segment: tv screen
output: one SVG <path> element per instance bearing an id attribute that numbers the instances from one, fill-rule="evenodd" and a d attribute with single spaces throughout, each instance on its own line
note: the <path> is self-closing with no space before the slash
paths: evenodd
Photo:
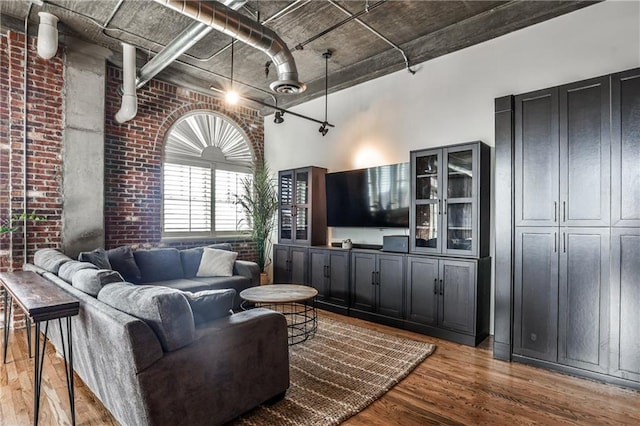
<path id="1" fill-rule="evenodd" d="M 333 173 L 326 174 L 327 225 L 333 227 L 400 227 L 407 228 L 409 224 L 409 207 L 410 203 L 409 184 L 409 163 L 404 163 Z"/>

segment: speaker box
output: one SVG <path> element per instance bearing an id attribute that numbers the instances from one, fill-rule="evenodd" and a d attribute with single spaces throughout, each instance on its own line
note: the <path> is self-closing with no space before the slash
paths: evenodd
<path id="1" fill-rule="evenodd" d="M 409 237 L 405 235 L 391 235 L 389 236 L 383 236 L 383 244 L 382 251 L 400 253 L 408 253 L 409 249 Z"/>

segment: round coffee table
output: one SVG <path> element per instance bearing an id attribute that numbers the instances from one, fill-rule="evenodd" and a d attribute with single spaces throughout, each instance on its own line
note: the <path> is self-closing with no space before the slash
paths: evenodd
<path id="1" fill-rule="evenodd" d="M 244 310 L 247 306 L 247 302 L 282 313 L 287 318 L 289 346 L 303 342 L 314 335 L 317 329 L 317 313 L 315 303 L 315 298 L 319 292 L 314 288 L 309 286 L 292 284 L 273 284 L 244 289 L 239 295 L 243 301 L 241 305 Z"/>

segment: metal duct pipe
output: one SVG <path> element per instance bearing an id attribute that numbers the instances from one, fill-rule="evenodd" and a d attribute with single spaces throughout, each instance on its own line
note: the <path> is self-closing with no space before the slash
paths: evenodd
<path id="1" fill-rule="evenodd" d="M 141 88 L 160 72 L 213 30 L 210 26 L 200 22 L 194 22 L 179 35 L 174 39 L 162 50 L 144 65 L 140 70 L 136 79 L 136 88 Z M 223 4 L 234 10 L 238 10 L 247 3 L 247 0 L 218 0 Z"/>
<path id="2" fill-rule="evenodd" d="M 306 89 L 306 85 L 298 81 L 297 69 L 292 54 L 284 41 L 273 31 L 220 3 L 212 3 L 196 2 L 185 0 L 153 0 L 207 25 L 216 30 L 230 36 L 262 51 L 268 55 L 276 68 L 279 80 L 270 84 L 270 88 L 276 93 L 290 94 L 301 93 Z"/>
<path id="3" fill-rule="evenodd" d="M 137 100 L 135 83 L 136 75 L 136 48 L 133 46 L 122 42 L 123 50 L 123 91 L 121 108 L 120 109 L 115 116 L 116 121 L 121 124 L 134 118 L 137 113 Z"/>

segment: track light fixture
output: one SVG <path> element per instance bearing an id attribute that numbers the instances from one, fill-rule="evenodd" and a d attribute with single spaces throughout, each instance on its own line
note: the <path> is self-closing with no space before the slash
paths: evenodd
<path id="1" fill-rule="evenodd" d="M 329 130 L 327 126 L 328 122 L 327 116 L 328 108 L 328 67 L 328 60 L 332 55 L 332 51 L 328 48 L 322 55 L 325 60 L 325 114 L 324 121 L 319 129 L 322 136 L 325 136 Z"/>
<path id="2" fill-rule="evenodd" d="M 231 46 L 231 61 L 230 84 L 230 88 L 226 93 L 225 98 L 226 102 L 233 105 L 237 104 L 239 100 L 239 94 L 234 90 L 233 85 L 234 58 L 234 49 L 235 39 L 232 39 Z"/>
<path id="3" fill-rule="evenodd" d="M 276 111 L 275 114 L 274 123 L 279 124 L 283 123 L 284 121 L 284 117 L 283 119 L 284 112 L 282 111 Z"/>

